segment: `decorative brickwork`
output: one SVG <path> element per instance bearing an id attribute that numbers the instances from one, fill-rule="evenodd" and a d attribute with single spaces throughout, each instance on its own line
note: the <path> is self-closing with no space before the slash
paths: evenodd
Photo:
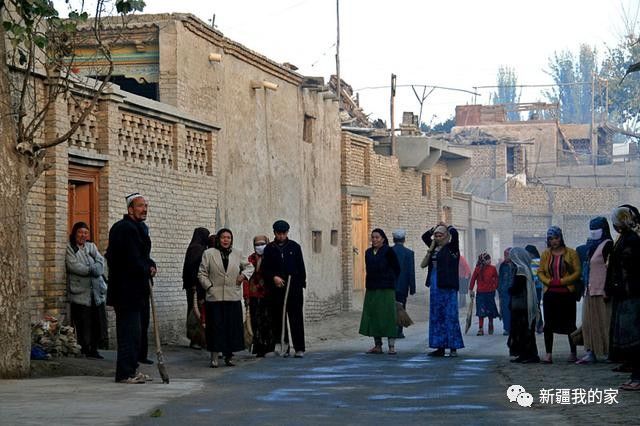
<path id="1" fill-rule="evenodd" d="M 98 137 L 97 132 L 98 127 L 97 122 L 97 115 L 98 105 L 95 105 L 92 111 L 91 111 L 80 125 L 77 131 L 71 137 L 68 142 L 69 145 L 81 150 L 90 151 L 95 150 Z M 69 97 L 68 102 L 68 109 L 67 113 L 70 120 L 70 125 L 75 124 L 83 110 L 87 107 L 90 102 L 88 100 L 78 101 L 78 98 L 73 97 Z"/>
<path id="2" fill-rule="evenodd" d="M 121 126 L 118 133 L 119 137 L 119 141 L 118 154 L 126 160 L 136 164 L 161 168 L 172 168 L 174 163 L 173 150 L 173 125 L 128 112 L 123 112 Z"/>
<path id="3" fill-rule="evenodd" d="M 185 151 L 186 165 L 188 171 L 198 174 L 212 174 L 212 169 L 208 163 L 212 155 L 208 142 L 209 135 L 207 133 L 188 128 L 186 130 L 186 138 L 184 150 Z"/>

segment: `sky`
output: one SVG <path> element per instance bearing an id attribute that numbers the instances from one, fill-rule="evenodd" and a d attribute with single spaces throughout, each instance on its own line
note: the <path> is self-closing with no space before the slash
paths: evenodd
<path id="1" fill-rule="evenodd" d="M 397 85 L 437 85 L 474 91 L 473 87 L 496 84 L 496 74 L 501 65 L 515 68 L 519 84 L 548 84 L 553 81 L 545 72 L 552 54 L 567 49 L 577 53 L 580 43 L 590 44 L 602 53 L 609 46 L 614 46 L 624 33 L 623 10 L 636 21 L 640 0 L 340 0 L 340 51 L 341 77 L 360 95 L 360 104 L 365 112 L 389 122 L 390 88 L 374 89 L 370 87 L 389 86 L 392 72 L 397 75 Z M 214 26 L 226 36 L 278 62 L 289 62 L 297 66 L 302 75 L 329 77 L 335 70 L 336 32 L 336 0 L 179 0 L 146 0 L 145 13 L 189 12 L 210 24 L 215 14 Z M 473 94 L 437 89 L 425 101 L 422 121 L 436 123 L 454 115 L 456 105 L 474 103 Z M 419 104 L 411 87 L 399 87 L 396 93 L 396 124 L 406 110 L 418 114 Z M 544 100 L 539 89 L 521 89 L 521 102 Z M 478 103 L 490 104 L 490 89 L 483 89 L 477 99 Z"/>

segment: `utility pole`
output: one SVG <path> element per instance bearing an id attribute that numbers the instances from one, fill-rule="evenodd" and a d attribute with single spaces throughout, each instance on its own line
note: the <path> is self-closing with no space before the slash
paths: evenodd
<path id="1" fill-rule="evenodd" d="M 340 47 L 340 31 L 339 8 L 339 0 L 336 0 L 336 16 L 337 28 L 336 51 L 336 71 L 337 83 L 336 87 L 337 91 L 338 107 L 340 112 L 341 104 L 341 86 L 340 63 L 339 53 Z"/>
<path id="2" fill-rule="evenodd" d="M 391 126 L 390 130 L 391 154 L 392 156 L 396 154 L 395 127 L 394 114 L 396 86 L 396 75 L 392 73 L 391 76 L 391 87 L 390 110 L 390 126 Z"/>
<path id="3" fill-rule="evenodd" d="M 594 175 L 595 173 L 595 167 L 597 164 L 598 151 L 597 130 L 596 122 L 595 103 L 595 73 L 592 73 L 591 92 L 591 129 L 590 133 L 591 141 L 591 145 L 592 163 L 594 166 Z"/>

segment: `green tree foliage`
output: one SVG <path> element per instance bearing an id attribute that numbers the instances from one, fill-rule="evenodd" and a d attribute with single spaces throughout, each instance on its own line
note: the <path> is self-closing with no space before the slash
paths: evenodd
<path id="1" fill-rule="evenodd" d="M 640 129 L 640 73 L 632 72 L 627 75 L 627 71 L 640 61 L 640 46 L 637 34 L 628 36 L 615 47 L 610 49 L 603 61 L 600 75 L 603 79 L 608 81 L 608 120 L 636 132 Z"/>
<path id="2" fill-rule="evenodd" d="M 497 90 L 493 95 L 493 104 L 504 104 L 507 108 L 507 119 L 510 121 L 520 120 L 519 114 L 513 109 L 514 105 L 520 101 L 520 97 L 517 92 L 517 76 L 515 71 L 513 68 L 506 66 L 501 66 L 498 71 L 497 76 Z"/>
<path id="3" fill-rule="evenodd" d="M 422 132 L 427 133 L 449 133 L 455 125 L 455 117 L 451 117 L 446 120 L 442 122 L 437 123 L 433 125 L 425 123 L 426 122 L 421 122 L 420 128 Z"/>
<path id="4" fill-rule="evenodd" d="M 564 123 L 589 123 L 591 119 L 592 89 L 592 77 L 598 72 L 596 50 L 587 45 L 582 44 L 577 58 L 571 51 L 566 50 L 559 53 L 557 52 L 550 58 L 547 72 L 553 79 L 556 86 L 544 93 L 548 100 L 555 103 L 559 103 L 560 109 L 560 121 Z"/>

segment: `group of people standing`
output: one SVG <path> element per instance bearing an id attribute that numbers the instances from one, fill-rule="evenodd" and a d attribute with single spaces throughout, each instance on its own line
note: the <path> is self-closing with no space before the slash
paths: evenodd
<path id="1" fill-rule="evenodd" d="M 410 249 L 404 248 L 405 230 L 394 231 L 394 246 L 390 248 L 388 239 L 382 229 L 376 228 L 371 233 L 371 246 L 365 253 L 366 276 L 365 281 L 365 295 L 359 333 L 374 338 L 374 346 L 366 352 L 372 354 L 384 354 L 382 338 L 388 337 L 388 355 L 396 355 L 395 342 L 397 337 L 404 337 L 397 326 L 398 304 L 405 308 L 407 294 L 415 294 L 415 273 L 413 263 L 413 253 L 405 253 Z M 457 356 L 457 349 L 464 348 L 458 317 L 459 261 L 460 256 L 457 229 L 442 223 L 427 231 L 422 238 L 429 249 L 420 266 L 428 269 L 426 285 L 430 288 L 429 330 L 428 335 L 429 347 L 436 349 L 428 354 L 431 356 L 444 356 L 447 348 L 450 356 Z"/>
<path id="2" fill-rule="evenodd" d="M 254 252 L 246 258 L 239 250 L 233 248 L 233 232 L 228 228 L 219 229 L 212 242 L 207 228 L 196 228 L 186 254 L 183 270 L 183 284 L 188 302 L 188 315 L 200 305 L 204 307 L 206 346 L 211 355 L 209 367 L 217 368 L 219 354 L 223 355 L 224 365 L 234 366 L 233 353 L 245 349 L 242 300 L 248 311 L 253 335 L 252 352 L 261 358 L 274 350 L 284 334 L 284 342 L 288 345 L 288 329 L 290 328 L 295 357 L 303 357 L 305 350 L 303 307 L 303 291 L 306 286 L 306 272 L 301 249 L 298 243 L 288 238 L 289 224 L 282 219 L 273 223 L 274 241 L 270 242 L 266 235 L 258 235 L 253 240 Z M 290 352 L 289 347 L 280 349 L 287 357 Z M 197 347 L 193 339 L 190 346 Z"/>
<path id="3" fill-rule="evenodd" d="M 640 214 L 634 206 L 623 205 L 613 210 L 611 220 L 619 236 L 614 243 L 606 217 L 597 217 L 590 221 L 586 245 L 573 249 L 566 246 L 562 230 L 554 225 L 547 230 L 546 247 L 541 256 L 534 245 L 506 249 L 499 271 L 493 266 L 488 253 L 482 253 L 470 278 L 467 267 L 462 269 L 457 230 L 441 222 L 421 236 L 428 249 L 420 267 L 428 268 L 426 282 L 429 289 L 429 315 L 428 346 L 433 349 L 428 356 L 439 356 L 457 356 L 457 350 L 464 347 L 458 314 L 460 283 L 469 283 L 468 293 L 475 302 L 479 324 L 478 335 L 484 335 L 484 318 L 489 318 L 488 333 L 494 333 L 493 319 L 502 315 L 511 361 L 519 363 L 553 363 L 553 334 L 567 335 L 570 351 L 568 362 L 586 365 L 605 358 L 622 364 L 613 371 L 631 371 L 631 378 L 619 387 L 624 390 L 640 390 Z M 388 354 L 396 355 L 395 341 L 400 334 L 397 328 L 396 290 L 403 270 L 399 258 L 382 229 L 376 228 L 371 233 L 371 246 L 365 253 L 366 275 L 366 291 L 359 333 L 374 338 L 374 346 L 366 353 L 383 354 L 382 337 L 388 337 Z M 536 341 L 536 332 L 544 334 L 545 357 L 539 357 Z M 584 297 L 581 328 L 576 327 L 577 302 Z M 577 344 L 584 344 L 586 354 L 578 359 Z M 495 301 L 495 292 L 499 292 L 500 312 Z"/>
<path id="4" fill-rule="evenodd" d="M 430 356 L 457 356 L 457 350 L 464 347 L 458 316 L 459 290 L 467 285 L 472 301 L 475 296 L 480 335 L 484 334 L 483 319 L 489 318 L 488 333 L 494 332 L 493 319 L 499 316 L 494 293 L 499 292 L 502 317 L 512 362 L 527 363 L 538 362 L 553 363 L 553 334 L 567 334 L 570 351 L 569 363 L 588 364 L 604 358 L 622 363 L 615 371 L 631 371 L 631 378 L 619 387 L 625 390 L 640 390 L 640 216 L 635 206 L 623 205 L 613 210 L 611 221 L 619 236 L 614 243 L 607 218 L 597 217 L 590 221 L 587 243 L 575 250 L 566 246 L 561 228 L 553 226 L 547 232 L 547 247 L 540 256 L 535 246 L 508 248 L 498 271 L 487 253 L 481 254 L 471 277 L 469 267 L 461 268 L 458 233 L 454 227 L 441 223 L 421 235 L 428 250 L 420 266 L 427 269 L 426 285 L 430 293 L 428 343 Z M 288 238 L 289 224 L 282 219 L 273 224 L 274 240 L 259 234 L 253 240 L 254 252 L 247 257 L 233 247 L 233 232 L 225 227 L 212 236 L 206 228 L 196 228 L 186 253 L 183 271 L 183 286 L 186 292 L 188 311 L 200 310 L 205 319 L 206 348 L 211 354 L 210 367 L 218 367 L 218 354 L 222 354 L 225 365 L 234 366 L 233 353 L 245 349 L 242 300 L 248 311 L 253 332 L 252 351 L 259 357 L 274 351 L 278 342 L 288 343 L 289 328 L 295 357 L 303 357 L 305 350 L 303 307 L 306 272 L 300 244 Z M 149 321 L 149 298 L 157 268 L 150 256 L 151 241 L 146 223 L 148 203 L 140 193 L 126 196 L 127 214 L 110 228 L 107 253 L 104 258 L 89 239 L 89 227 L 80 221 L 73 226 L 66 254 L 72 321 L 76 328 L 82 351 L 87 357 L 102 358 L 98 350 L 107 333 L 105 304 L 113 307 L 116 315 L 117 352 L 116 383 L 144 383 L 151 378 L 138 372 L 138 362 L 148 363 L 146 338 Z M 371 247 L 365 252 L 366 290 L 359 333 L 375 338 L 370 354 L 383 354 L 383 337 L 388 338 L 388 354 L 396 355 L 395 339 L 404 337 L 397 319 L 410 294 L 415 294 L 414 252 L 404 247 L 406 231 L 396 230 L 392 248 L 382 228 L 371 231 Z M 545 356 L 539 359 L 535 334 L 544 332 Z M 577 300 L 584 299 L 581 329 L 576 328 Z M 576 347 L 582 340 L 586 354 L 578 360 Z M 280 347 L 280 351 L 288 355 L 291 349 Z"/>

